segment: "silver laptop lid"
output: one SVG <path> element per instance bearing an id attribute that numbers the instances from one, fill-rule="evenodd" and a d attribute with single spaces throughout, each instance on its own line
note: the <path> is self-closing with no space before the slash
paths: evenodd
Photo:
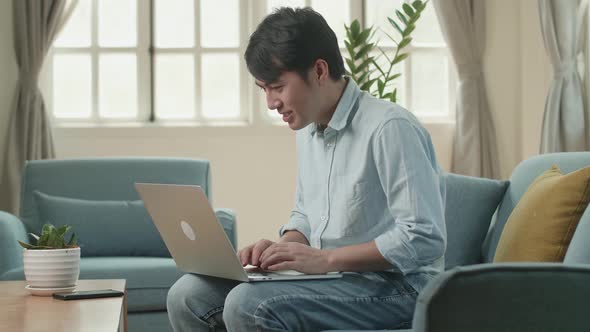
<path id="1" fill-rule="evenodd" d="M 205 194 L 200 186 L 160 184 L 136 183 L 135 186 L 155 224 L 177 265 L 183 271 L 242 281 L 248 281 L 248 277 L 241 264 L 226 234 L 218 221 L 212 208 Z"/>

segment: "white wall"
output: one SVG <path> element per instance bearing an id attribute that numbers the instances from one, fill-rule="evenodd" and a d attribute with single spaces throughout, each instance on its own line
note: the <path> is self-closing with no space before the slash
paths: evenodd
<path id="1" fill-rule="evenodd" d="M 245 245 L 261 237 L 275 238 L 278 227 L 287 220 L 292 203 L 296 169 L 294 139 L 293 133 L 287 127 L 255 128 L 144 127 L 98 128 L 60 128 L 54 130 L 57 155 L 61 158 L 92 156 L 174 156 L 203 158 L 211 160 L 213 172 L 213 194 L 215 207 L 231 207 L 237 212 L 239 221 L 238 234 L 240 245 Z M 491 109 L 496 126 L 502 177 L 507 178 L 516 164 L 537 151 L 544 102 L 550 76 L 548 61 L 544 51 L 540 32 L 536 0 L 487 0 L 487 47 L 484 57 L 484 69 Z M 11 0 L 0 0 L 0 130 L 4 133 L 7 111 L 13 97 L 16 72 L 12 47 Z M 451 154 L 452 126 L 445 124 L 425 124 L 431 134 L 440 163 L 448 170 Z"/>
<path id="2" fill-rule="evenodd" d="M 520 9 L 521 13 L 520 18 L 521 40 L 522 45 L 520 82 L 521 86 L 521 104 L 519 114 L 522 129 L 516 139 L 522 143 L 520 159 L 525 159 L 531 156 L 539 153 L 540 140 L 545 100 L 549 90 L 550 81 L 553 75 L 552 68 L 544 47 L 538 13 L 537 0 L 520 1 Z"/>
<path id="3" fill-rule="evenodd" d="M 13 49 L 13 42 L 12 5 L 12 1 L 8 0 L 0 0 L 0 155 L 2 157 L 4 147 L 9 119 L 9 110 L 12 106 L 13 98 L 17 75 L 16 61 Z M 3 162 L 0 162 L 0 174 L 2 174 Z M 4 160 L 0 157 L 0 161 Z"/>
<path id="4" fill-rule="evenodd" d="M 487 41 L 484 59 L 484 68 L 490 106 L 496 126 L 497 146 L 500 157 L 501 176 L 507 179 L 516 165 L 524 159 L 538 153 L 543 110 L 550 79 L 550 64 L 544 49 L 538 14 L 537 0 L 487 0 L 486 5 L 487 13 L 486 17 Z"/>

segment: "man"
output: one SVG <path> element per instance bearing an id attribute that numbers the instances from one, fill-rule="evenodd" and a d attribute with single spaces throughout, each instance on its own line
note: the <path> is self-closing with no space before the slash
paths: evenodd
<path id="1" fill-rule="evenodd" d="M 245 283 L 191 274 L 184 275 L 171 289 L 168 296 L 168 311 L 173 328 L 178 331 L 226 329 L 230 331 L 314 331 L 330 329 L 366 329 L 401 328 L 410 326 L 417 294 L 432 277 L 443 270 L 443 258 L 446 245 L 446 232 L 444 220 L 444 185 L 429 135 L 412 114 L 392 103 L 374 98 L 360 91 L 355 82 L 343 76 L 345 71 L 335 34 L 319 14 L 310 9 L 281 8 L 263 20 L 251 37 L 244 57 L 257 85 L 265 92 L 269 109 L 276 109 L 290 128 L 297 131 L 298 175 L 295 206 L 289 221 L 281 230 L 278 242 L 262 240 L 239 251 L 240 262 L 272 270 L 291 269 L 307 273 L 346 271 L 342 279 Z"/>

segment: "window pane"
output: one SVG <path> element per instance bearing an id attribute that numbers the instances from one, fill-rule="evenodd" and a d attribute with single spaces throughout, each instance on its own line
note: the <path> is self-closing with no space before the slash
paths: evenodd
<path id="1" fill-rule="evenodd" d="M 137 65 L 136 54 L 102 54 L 99 59 L 99 68 L 100 72 L 99 77 L 99 115 L 102 117 L 119 118 L 136 118 L 138 113 Z"/>
<path id="2" fill-rule="evenodd" d="M 240 20 L 238 0 L 201 0 L 200 17 L 201 15 L 201 45 L 204 47 L 239 47 L 239 26 Z"/>
<path id="3" fill-rule="evenodd" d="M 236 54 L 203 54 L 202 59 L 202 104 L 203 116 L 207 118 L 237 118 L 240 114 L 240 104 L 239 63 L 240 57 Z"/>
<path id="4" fill-rule="evenodd" d="M 400 40 L 400 34 L 389 22 L 388 17 L 392 18 L 397 22 L 399 21 L 395 13 L 395 10 L 401 10 L 404 0 L 366 0 L 365 5 L 365 11 L 366 27 L 374 26 L 376 30 L 374 40 L 379 41 L 379 45 L 384 46 L 395 46 L 395 43 L 385 34 L 387 33 L 398 41 Z"/>
<path id="5" fill-rule="evenodd" d="M 299 7 L 304 7 L 305 5 L 305 0 L 267 0 L 267 13 L 271 13 L 274 9 L 282 7 L 290 7 L 294 8 Z"/>
<path id="6" fill-rule="evenodd" d="M 414 42 L 421 43 L 445 43 L 440 28 L 438 20 L 435 13 L 433 4 L 429 2 L 426 8 L 417 22 L 415 31 L 413 33 Z"/>
<path id="7" fill-rule="evenodd" d="M 170 119 L 190 118 L 194 117 L 195 103 L 194 58 L 193 55 L 179 54 L 156 55 L 155 72 L 155 109 L 157 118 L 164 119 Z"/>
<path id="8" fill-rule="evenodd" d="M 343 47 L 346 34 L 344 24 L 350 25 L 350 4 L 349 0 L 344 1 L 342 0 L 311 0 L 312 7 L 324 17 L 329 25 L 335 32 L 339 42 Z"/>
<path id="9" fill-rule="evenodd" d="M 389 82 L 384 89 L 384 94 L 391 92 L 397 88 L 396 97 L 397 95 L 396 103 L 404 106 L 405 104 L 404 96 L 405 90 L 404 88 L 405 84 L 405 74 L 404 67 L 403 63 L 399 63 L 392 67 L 390 73 L 390 77 L 398 73 L 403 75 Z M 379 66 L 383 71 L 387 73 L 390 67 L 390 63 L 387 59 L 382 53 L 378 51 L 374 51 L 372 54 L 376 59 Z M 395 51 L 394 49 L 385 49 L 384 51 L 391 60 L 394 55 Z M 373 78 L 381 77 L 378 70 L 370 76 Z M 371 91 L 377 91 L 377 81 L 372 86 Z M 376 67 L 371 66 L 371 70 Z"/>
<path id="10" fill-rule="evenodd" d="M 91 102 L 92 98 L 91 89 L 91 66 L 90 55 L 66 55 L 56 54 L 53 58 L 53 112 L 55 117 L 60 118 L 86 118 L 91 116 Z"/>
<path id="11" fill-rule="evenodd" d="M 155 43 L 156 47 L 194 47 L 194 21 L 194 0 L 155 0 L 154 12 L 155 26 Z"/>
<path id="12" fill-rule="evenodd" d="M 100 0 L 98 3 L 98 12 L 99 24 L 98 29 L 99 45 L 109 47 L 132 47 L 136 45 L 137 41 L 137 4 L 136 0 Z"/>
<path id="13" fill-rule="evenodd" d="M 91 22 L 91 0 L 80 0 L 77 5 L 72 14 L 57 37 L 53 45 L 57 47 L 86 47 L 90 46 L 91 40 L 90 26 Z"/>
<path id="14" fill-rule="evenodd" d="M 411 56 L 412 84 L 411 90 L 412 92 L 412 112 L 438 116 L 446 116 L 449 112 L 449 103 L 448 98 L 449 94 L 448 79 L 448 58 L 444 51 L 437 51 L 415 50 Z"/>

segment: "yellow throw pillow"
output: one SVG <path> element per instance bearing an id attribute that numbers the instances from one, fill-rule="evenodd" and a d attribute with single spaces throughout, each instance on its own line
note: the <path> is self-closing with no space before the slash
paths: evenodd
<path id="1" fill-rule="evenodd" d="M 534 180 L 515 207 L 508 219 L 502 233 L 495 253 L 494 262 L 516 262 L 520 261 L 541 262 L 562 262 L 578 223 L 590 200 L 590 166 L 585 168 L 563 175 L 557 166 L 553 165 L 551 169 L 543 173 Z"/>

